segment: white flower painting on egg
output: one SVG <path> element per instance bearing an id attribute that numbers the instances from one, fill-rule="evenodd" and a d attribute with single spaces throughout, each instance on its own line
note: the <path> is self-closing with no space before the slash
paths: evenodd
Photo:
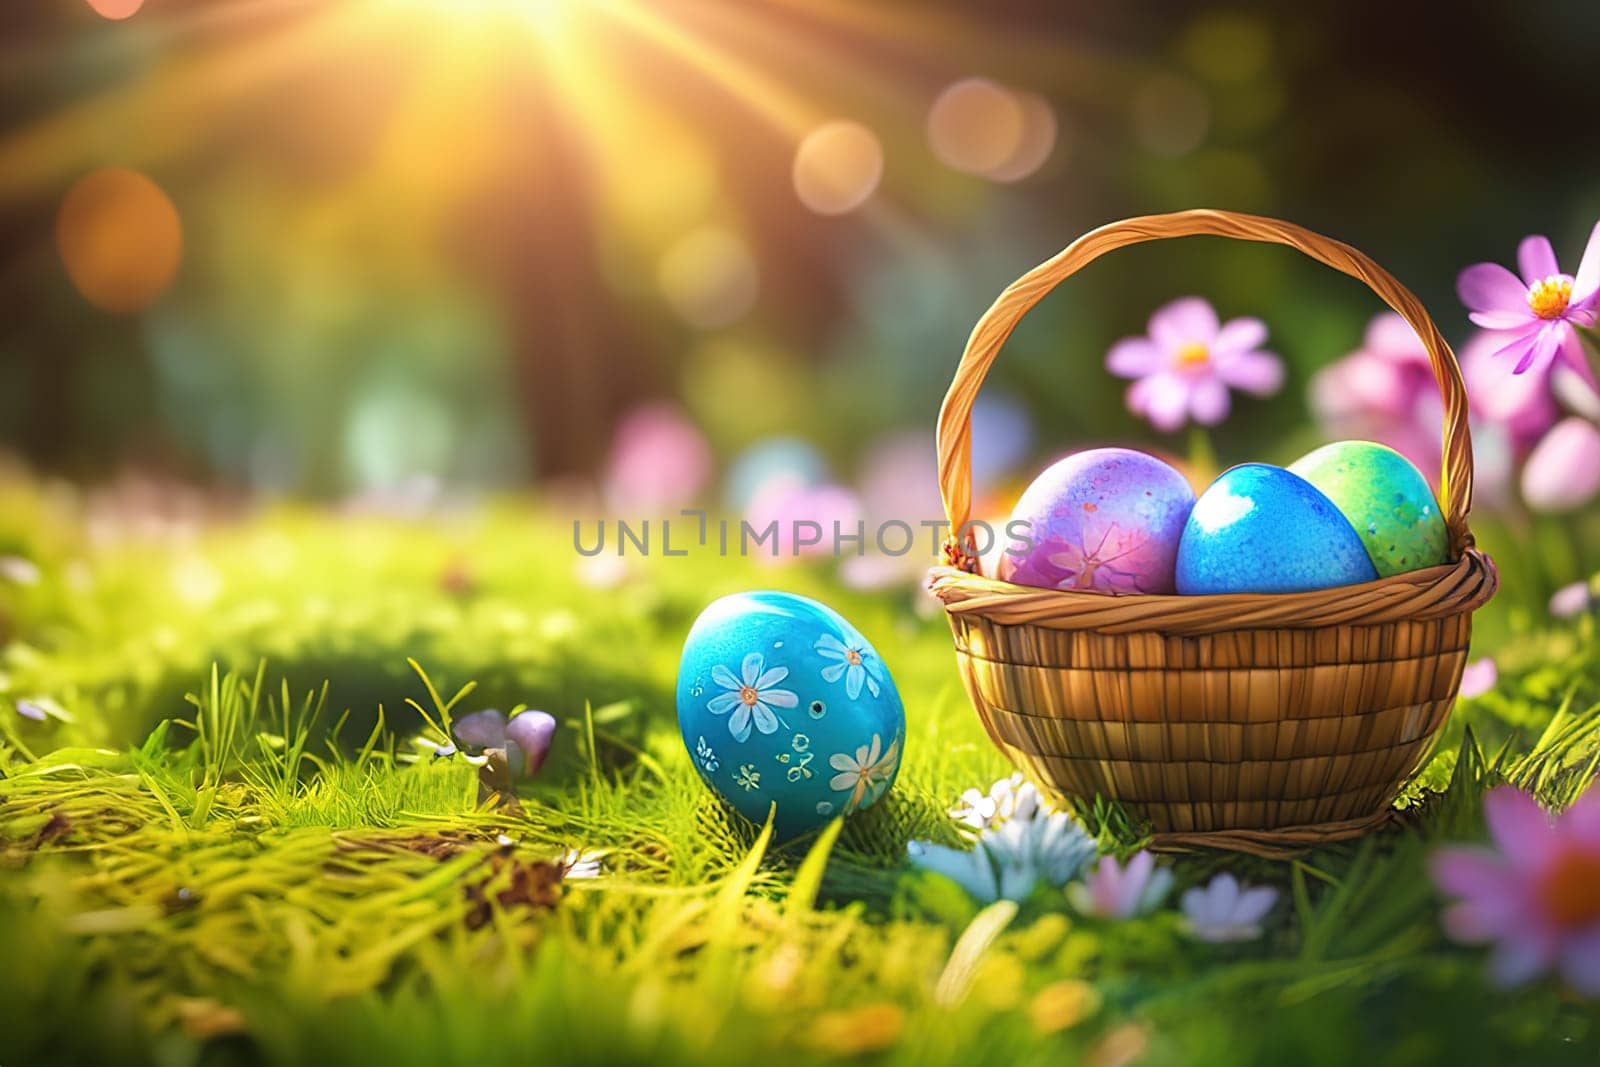
<path id="1" fill-rule="evenodd" d="M 787 727 L 774 708 L 794 708 L 799 703 L 795 692 L 775 687 L 789 676 L 789 668 L 781 666 L 766 669 L 764 657 L 759 653 L 749 653 L 743 660 L 739 677 L 720 663 L 713 667 L 711 673 L 712 680 L 725 691 L 708 702 L 706 708 L 714 715 L 732 714 L 728 722 L 730 733 L 736 741 L 743 742 L 749 738 L 752 726 L 762 734 L 772 734 L 782 725 Z"/>
<path id="2" fill-rule="evenodd" d="M 830 757 L 829 765 L 837 772 L 829 782 L 830 788 L 836 791 L 850 791 L 844 807 L 845 812 L 854 811 L 875 800 L 878 794 L 893 778 L 898 767 L 900 740 L 897 736 L 885 752 L 880 735 L 873 734 L 869 745 L 861 745 L 852 753 L 838 753 Z"/>
<path id="3" fill-rule="evenodd" d="M 884 668 L 863 639 L 843 641 L 831 634 L 823 634 L 814 646 L 816 652 L 831 662 L 821 672 L 822 679 L 831 683 L 844 679 L 847 696 L 852 700 L 858 698 L 864 686 L 873 697 L 879 696 L 884 675 Z"/>

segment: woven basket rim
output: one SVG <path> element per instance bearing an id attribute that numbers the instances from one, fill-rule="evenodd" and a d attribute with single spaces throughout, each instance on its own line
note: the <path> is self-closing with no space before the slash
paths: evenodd
<path id="1" fill-rule="evenodd" d="M 1369 582 L 1297 593 L 1181 595 L 1153 594 L 1123 596 L 1022 586 L 947 566 L 935 566 L 929 573 L 928 588 L 951 615 L 970 615 L 1003 625 L 1030 625 L 1049 629 L 1120 634 L 1150 633 L 1188 636 L 1266 629 L 1303 629 L 1371 625 L 1450 616 L 1476 610 L 1493 596 L 1499 580 L 1491 557 L 1471 547 L 1454 563 L 1397 574 Z"/>

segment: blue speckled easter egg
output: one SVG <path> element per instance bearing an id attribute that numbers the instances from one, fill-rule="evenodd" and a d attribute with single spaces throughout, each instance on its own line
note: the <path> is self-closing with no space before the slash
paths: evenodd
<path id="1" fill-rule="evenodd" d="M 1332 443 L 1307 454 L 1288 468 L 1311 483 L 1338 507 L 1361 538 L 1378 573 L 1384 576 L 1441 564 L 1448 561 L 1448 536 L 1440 509 L 1424 476 L 1409 460 L 1390 447 L 1370 441 L 1352 440 Z"/>
<path id="2" fill-rule="evenodd" d="M 1172 466 L 1144 453 L 1124 448 L 1100 448 L 1077 453 L 1058 461 L 1038 476 L 1019 499 L 1006 530 L 1025 522 L 1028 533 L 1017 549 L 1008 547 L 1000 559 L 998 578 L 1021 585 L 1117 594 L 1174 592 L 1174 567 L 1179 541 L 1195 497 L 1187 479 Z"/>
<path id="3" fill-rule="evenodd" d="M 905 735 L 905 714 L 895 683 L 873 646 L 837 612 L 814 600 L 784 592 L 760 591 L 730 595 L 710 604 L 695 622 L 685 642 L 678 675 L 677 704 L 681 735 L 694 763 L 705 782 L 751 822 L 764 824 L 771 805 L 777 804 L 774 833 L 781 840 L 821 826 L 834 817 L 868 807 L 888 791 L 898 771 Z"/>
<path id="4" fill-rule="evenodd" d="M 1198 499 L 1183 532 L 1177 556 L 1176 583 L 1178 592 L 1187 595 L 1225 593 L 1291 593 L 1371 581 L 1378 576 L 1357 532 L 1333 503 L 1309 482 L 1285 469 L 1252 462 L 1232 468 L 1217 478 Z"/>

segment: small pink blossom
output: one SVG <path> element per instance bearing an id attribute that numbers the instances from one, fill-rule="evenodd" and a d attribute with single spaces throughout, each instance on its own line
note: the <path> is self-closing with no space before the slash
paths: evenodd
<path id="1" fill-rule="evenodd" d="M 1600 790 L 1591 789 L 1560 817 L 1552 820 L 1531 795 L 1511 787 L 1499 787 L 1488 794 L 1483 805 L 1493 847 L 1450 847 L 1437 852 L 1431 869 L 1436 886 L 1459 901 L 1442 916 L 1447 934 L 1461 943 L 1494 943 L 1489 970 L 1494 981 L 1505 986 L 1519 985 L 1556 969 L 1573 989 L 1587 996 L 1600 996 Z"/>
<path id="2" fill-rule="evenodd" d="M 1362 347 L 1315 374 L 1309 384 L 1309 403 L 1326 433 L 1333 437 L 1375 440 L 1397 450 L 1421 470 L 1436 489 L 1441 463 L 1442 402 L 1426 351 L 1414 330 L 1398 315 L 1388 311 L 1373 318 L 1368 327 Z M 1468 391 L 1476 470 L 1475 488 L 1480 499 L 1495 502 L 1509 498 L 1514 462 L 1559 418 L 1548 372 L 1530 373 L 1515 379 L 1490 358 L 1499 345 L 1490 334 L 1480 332 L 1461 348 L 1459 356 Z"/>
<path id="3" fill-rule="evenodd" d="M 1546 370 L 1558 359 L 1594 383 L 1576 327 L 1595 324 L 1595 307 L 1600 290 L 1600 224 L 1596 224 L 1575 276 L 1560 271 L 1549 238 L 1537 235 L 1524 238 L 1517 251 L 1521 278 L 1497 263 L 1479 263 L 1467 268 L 1458 276 L 1457 289 L 1475 324 L 1495 335 L 1500 344 L 1495 356 L 1513 362 L 1512 373 L 1521 374 L 1531 369 Z"/>
<path id="4" fill-rule="evenodd" d="M 1548 610 L 1552 616 L 1561 619 L 1575 618 L 1594 607 L 1595 598 L 1589 581 L 1585 580 L 1569 584 L 1556 591 L 1549 601 Z"/>
<path id="5" fill-rule="evenodd" d="M 1130 410 L 1149 419 L 1159 430 L 1174 431 L 1191 419 L 1205 426 L 1223 422 L 1230 410 L 1230 389 L 1238 389 L 1263 397 L 1280 389 L 1285 373 L 1277 355 L 1258 349 L 1268 336 L 1265 324 L 1257 318 L 1238 318 L 1221 325 L 1211 304 L 1198 297 L 1184 297 L 1159 308 L 1149 320 L 1147 336 L 1126 338 L 1114 345 L 1107 356 L 1106 368 L 1119 377 L 1135 379 L 1126 396 Z"/>
<path id="6" fill-rule="evenodd" d="M 800 486 L 780 480 L 762 490 L 752 502 L 744 517 L 751 529 L 748 552 L 761 563 L 790 562 L 801 557 L 833 554 L 837 527 L 842 553 L 865 549 L 870 533 L 864 533 L 861 500 L 850 489 L 836 485 Z M 860 542 L 842 539 L 862 536 Z M 743 536 L 740 532 L 730 532 L 730 537 Z"/>
<path id="7" fill-rule="evenodd" d="M 1542 512 L 1568 512 L 1583 507 L 1600 494 L 1600 427 L 1579 416 L 1571 416 L 1556 424 L 1533 448 L 1522 473 L 1521 484 L 1523 496 L 1530 508 Z"/>
<path id="8" fill-rule="evenodd" d="M 605 495 L 612 507 L 677 508 L 692 503 L 705 487 L 711 475 L 712 451 L 698 427 L 674 405 L 663 402 L 643 405 L 630 412 L 617 428 L 605 476 Z"/>
<path id="9" fill-rule="evenodd" d="M 1066 891 L 1070 904 L 1082 914 L 1102 919 L 1128 919 L 1149 913 L 1159 906 L 1171 888 L 1173 875 L 1170 869 L 1155 867 L 1155 857 L 1149 852 L 1141 849 L 1123 866 L 1112 856 L 1105 856 L 1078 881 L 1068 885 Z"/>
<path id="10" fill-rule="evenodd" d="M 1221 943 L 1254 940 L 1262 935 L 1261 921 L 1276 903 L 1279 893 L 1273 887 L 1243 885 L 1230 873 L 1224 872 L 1217 875 L 1204 887 L 1192 887 L 1181 894 L 1180 903 L 1189 933 L 1198 940 L 1214 943 Z"/>
<path id="11" fill-rule="evenodd" d="M 1458 692 L 1460 697 L 1470 699 L 1480 696 L 1494 688 L 1498 681 L 1498 670 L 1496 662 L 1493 658 L 1486 657 L 1465 665 Z"/>

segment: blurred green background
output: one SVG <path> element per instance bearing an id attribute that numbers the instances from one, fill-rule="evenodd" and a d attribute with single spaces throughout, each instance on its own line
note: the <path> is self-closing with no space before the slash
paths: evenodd
<path id="1" fill-rule="evenodd" d="M 618 428 L 644 403 L 704 435 L 712 463 L 704 475 L 691 439 L 680 497 L 707 498 L 742 448 L 779 434 L 815 444 L 842 483 L 925 481 L 935 412 L 968 329 L 1004 284 L 1087 229 L 1124 215 L 1208 205 L 1283 216 L 1362 247 L 1417 291 L 1458 345 L 1472 333 L 1452 284 L 1467 263 L 1509 259 L 1522 234 L 1546 232 L 1572 264 L 1600 208 L 1600 142 L 1581 131 L 1600 10 L 1582 0 L 1531 5 L 1459 5 L 1444 19 L 1424 6 L 1351 2 L 1054 4 L 808 0 L 732 3 L 607 0 L 47 0 L 0 14 L 0 447 L 33 469 L 88 484 L 197 485 L 226 497 L 253 491 L 330 499 L 606 482 L 619 462 Z M 1291 372 L 1279 397 L 1244 401 L 1216 439 L 1220 460 L 1289 459 L 1319 437 L 1305 399 L 1311 371 L 1357 348 L 1377 302 L 1357 285 L 1280 249 L 1184 240 L 1119 253 L 1076 278 L 1028 319 L 993 375 L 990 432 L 1007 441 L 981 475 L 1023 477 L 1054 450 L 1109 438 L 1182 452 L 1126 412 L 1102 355 L 1162 303 L 1193 291 L 1229 316 L 1261 315 Z"/>

